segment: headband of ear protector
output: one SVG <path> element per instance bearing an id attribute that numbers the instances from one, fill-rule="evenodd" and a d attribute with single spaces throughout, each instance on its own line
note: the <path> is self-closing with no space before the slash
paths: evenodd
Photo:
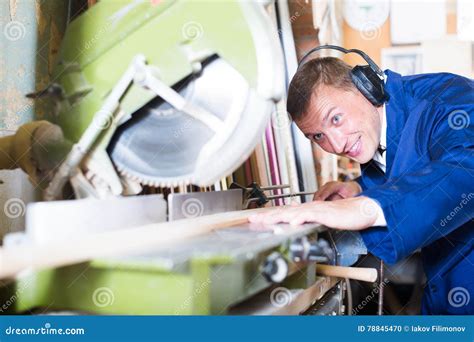
<path id="1" fill-rule="evenodd" d="M 312 49 L 303 56 L 299 64 L 301 66 L 308 56 L 320 50 L 329 49 L 337 50 L 346 54 L 351 53 L 355 53 L 361 56 L 369 65 L 356 65 L 351 71 L 351 79 L 356 87 L 374 106 L 379 107 L 389 100 L 389 94 L 386 93 L 384 87 L 384 73 L 368 55 L 362 51 L 357 49 L 346 49 L 342 47 L 334 45 L 324 45 Z"/>

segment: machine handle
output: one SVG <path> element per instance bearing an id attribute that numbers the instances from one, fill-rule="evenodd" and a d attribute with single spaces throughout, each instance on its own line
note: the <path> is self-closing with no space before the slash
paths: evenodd
<path id="1" fill-rule="evenodd" d="M 377 270 L 374 268 L 347 267 L 328 265 L 318 264 L 316 268 L 317 275 L 331 276 L 351 279 L 363 281 L 368 282 L 374 282 L 377 280 L 378 276 Z"/>

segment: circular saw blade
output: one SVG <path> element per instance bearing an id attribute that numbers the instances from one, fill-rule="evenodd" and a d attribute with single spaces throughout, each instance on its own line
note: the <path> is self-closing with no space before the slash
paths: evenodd
<path id="1" fill-rule="evenodd" d="M 249 144 L 255 145 L 257 136 L 261 136 L 264 126 L 268 119 L 268 114 L 248 113 L 249 101 L 255 102 L 255 97 L 249 89 L 247 83 L 240 74 L 222 59 L 216 58 L 204 66 L 203 70 L 199 75 L 184 82 L 175 88 L 186 100 L 189 104 L 203 108 L 223 121 L 228 132 L 227 138 L 215 139 L 219 132 L 215 132 L 205 124 L 182 111 L 176 109 L 160 98 L 156 98 L 134 114 L 131 119 L 121 125 L 114 135 L 109 150 L 112 159 L 121 174 L 136 181 L 153 186 L 175 186 L 179 184 L 195 184 L 201 186 L 209 185 L 231 172 L 241 163 L 241 158 L 250 155 Z M 247 135 L 235 134 L 235 130 L 246 130 L 252 132 Z M 218 157 L 220 153 L 226 154 L 225 158 Z M 212 151 L 211 155 L 202 151 Z"/>

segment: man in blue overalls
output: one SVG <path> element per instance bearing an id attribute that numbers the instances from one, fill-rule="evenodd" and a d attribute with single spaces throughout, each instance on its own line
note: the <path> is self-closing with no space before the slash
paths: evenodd
<path id="1" fill-rule="evenodd" d="M 283 208 L 250 217 L 249 221 L 266 223 L 289 222 L 296 225 L 305 222 L 317 222 L 338 229 L 359 230 L 368 250 L 388 263 L 395 263 L 421 247 L 424 268 L 428 281 L 422 304 L 422 314 L 474 314 L 474 80 L 447 73 L 418 75 L 405 77 L 390 71 L 382 72 L 370 58 L 359 50 L 347 50 L 332 45 L 311 50 L 303 59 L 313 52 L 323 48 L 359 53 L 369 64 L 352 68 L 339 59 L 330 57 L 313 59 L 300 66 L 289 86 L 287 109 L 302 132 L 327 152 L 348 157 L 361 164 L 362 175 L 356 182 L 330 182 L 319 189 L 313 202 L 287 208 Z"/>

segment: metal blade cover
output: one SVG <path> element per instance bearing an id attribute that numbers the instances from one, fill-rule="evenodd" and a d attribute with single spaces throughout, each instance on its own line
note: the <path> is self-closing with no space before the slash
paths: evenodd
<path id="1" fill-rule="evenodd" d="M 191 184 L 202 186 L 208 186 L 232 172 L 246 159 L 260 138 L 269 119 L 272 103 L 259 96 L 249 87 L 247 82 L 230 64 L 219 58 L 215 58 L 204 66 L 203 71 L 197 76 L 183 82 L 174 88 L 190 106 L 200 107 L 213 114 L 224 123 L 224 128 L 215 132 L 212 128 L 182 111 L 174 108 L 160 98 L 156 98 L 134 114 L 132 118 L 119 127 L 109 147 L 109 152 L 114 163 L 121 174 L 133 180 L 152 186 L 173 186 Z"/>

